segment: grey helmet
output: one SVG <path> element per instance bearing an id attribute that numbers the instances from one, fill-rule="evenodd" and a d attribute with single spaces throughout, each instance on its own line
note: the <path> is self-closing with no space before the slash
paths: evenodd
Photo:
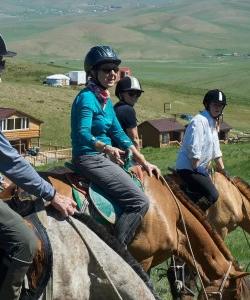
<path id="1" fill-rule="evenodd" d="M 107 63 L 113 63 L 117 65 L 119 65 L 121 62 L 116 53 L 110 46 L 106 46 L 100 45 L 101 46 L 96 46 L 91 48 L 87 54 L 84 60 L 84 70 L 88 73 L 99 65 Z"/>
<path id="2" fill-rule="evenodd" d="M 116 86 L 115 93 L 115 95 L 119 98 L 120 93 L 127 91 L 133 90 L 137 91 L 144 92 L 142 89 L 141 85 L 138 79 L 132 76 L 127 76 L 119 80 Z"/>

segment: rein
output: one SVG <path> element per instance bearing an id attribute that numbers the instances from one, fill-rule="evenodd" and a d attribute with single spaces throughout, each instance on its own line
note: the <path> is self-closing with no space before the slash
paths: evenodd
<path id="1" fill-rule="evenodd" d="M 115 299 L 122 300 L 124 300 L 123 299 L 113 282 L 109 275 L 108 274 L 105 270 L 103 266 L 98 259 L 97 256 L 94 251 L 87 242 L 86 240 L 76 225 L 72 217 L 70 216 L 69 215 L 66 219 L 67 221 L 74 229 L 80 237 L 88 250 L 94 258 L 97 263 L 97 265 L 102 273 L 104 274 L 111 286 L 113 290 L 115 295 Z"/>
<path id="2" fill-rule="evenodd" d="M 228 278 L 230 271 L 230 270 L 232 266 L 232 262 L 230 261 L 229 267 L 224 277 L 220 287 L 218 291 L 216 292 L 210 292 L 207 294 L 218 295 L 219 295 L 219 299 L 222 300 L 222 295 L 223 297 L 222 293 L 225 286 L 226 281 Z"/>
<path id="3" fill-rule="evenodd" d="M 187 239 L 189 247 L 192 257 L 195 267 L 197 273 L 205 296 L 206 300 L 208 300 L 208 294 L 218 294 L 221 300 L 222 298 L 222 293 L 225 286 L 226 280 L 228 279 L 230 271 L 232 266 L 232 262 L 230 260 L 229 265 L 229 267 L 224 277 L 220 286 L 219 290 L 215 292 L 207 292 L 204 285 L 197 265 L 190 241 L 187 231 L 187 230 L 184 217 L 182 213 L 181 208 L 178 202 L 178 200 L 172 190 L 163 176 L 161 176 L 162 179 L 165 184 L 168 188 L 174 199 L 179 210 L 184 229 Z"/>
<path id="4" fill-rule="evenodd" d="M 188 244 L 191 254 L 194 264 L 195 268 L 199 278 L 202 288 L 203 291 L 205 295 L 206 300 L 208 300 L 208 296 L 203 282 L 199 271 L 198 268 L 192 248 L 190 240 L 188 234 L 184 217 L 180 206 L 178 202 L 178 200 L 174 194 L 172 190 L 163 176 L 161 176 L 161 178 L 169 190 L 175 201 L 180 213 L 181 218 L 183 225 L 184 230 L 187 238 Z"/>

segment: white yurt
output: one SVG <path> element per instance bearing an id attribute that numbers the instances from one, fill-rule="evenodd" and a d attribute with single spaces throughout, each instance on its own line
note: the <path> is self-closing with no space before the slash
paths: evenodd
<path id="1" fill-rule="evenodd" d="M 63 74 L 55 74 L 53 75 L 47 76 L 46 78 L 46 82 L 48 85 L 55 86 L 68 86 L 70 83 L 70 78 L 67 76 Z"/>

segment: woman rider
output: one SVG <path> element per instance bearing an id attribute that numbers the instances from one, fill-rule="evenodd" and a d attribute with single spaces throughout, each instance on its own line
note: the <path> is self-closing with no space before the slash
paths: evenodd
<path id="1" fill-rule="evenodd" d="M 87 85 L 76 97 L 72 106 L 71 117 L 71 131 L 73 162 L 76 168 L 87 178 L 96 185 L 105 190 L 106 194 L 117 201 L 123 211 L 115 226 L 115 234 L 119 241 L 125 246 L 130 243 L 136 230 L 147 211 L 149 206 L 149 201 L 145 194 L 136 186 L 130 176 L 118 165 L 122 165 L 121 155 L 128 149 L 132 152 L 134 160 L 146 169 L 151 177 L 154 171 L 158 176 L 159 172 L 157 167 L 147 162 L 142 154 L 138 152 L 134 145 L 122 129 L 116 117 L 110 97 L 109 89 L 115 84 L 119 68 L 118 67 L 121 62 L 114 50 L 108 46 L 95 46 L 89 50 L 85 58 L 84 64 L 84 68 L 89 79 Z M 110 143 L 112 138 L 120 148 L 113 147 Z"/>
<path id="2" fill-rule="evenodd" d="M 218 134 L 218 122 L 221 115 L 226 104 L 226 97 L 224 93 L 217 89 L 207 91 L 203 100 L 205 110 L 195 116 L 191 121 L 186 130 L 182 146 L 178 154 L 176 165 L 177 171 L 191 192 L 197 192 L 203 196 L 198 202 L 197 204 L 204 210 L 208 209 L 218 198 L 218 192 L 209 176 L 208 169 L 210 162 L 214 159 L 218 171 L 225 173 L 219 141 Z"/>
<path id="3" fill-rule="evenodd" d="M 143 91 L 140 83 L 138 79 L 132 76 L 126 76 L 118 81 L 115 91 L 115 95 L 119 98 L 119 102 L 114 105 L 114 109 L 117 117 L 125 133 L 129 136 L 133 143 L 135 147 L 139 150 L 140 146 L 137 125 L 136 113 L 134 107 L 134 106 L 137 101 L 141 95 Z"/>

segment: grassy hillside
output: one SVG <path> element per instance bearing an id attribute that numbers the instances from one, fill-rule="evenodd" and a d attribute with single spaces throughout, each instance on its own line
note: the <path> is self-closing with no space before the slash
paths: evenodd
<path id="1" fill-rule="evenodd" d="M 112 44 L 119 52 L 123 59 L 149 59 L 153 60 L 195 58 L 205 55 L 215 55 L 219 53 L 230 53 L 237 52 L 241 54 L 248 54 L 248 34 L 250 26 L 249 12 L 250 4 L 245 1 L 239 1 L 231 0 L 227 1 L 217 0 L 206 1 L 194 0 L 187 1 L 183 0 L 169 1 L 126 1 L 126 5 L 121 1 L 95 1 L 91 2 L 77 1 L 52 1 L 41 1 L 37 2 L 27 1 L 21 2 L 6 0 L 1 10 L 5 17 L 0 18 L 0 24 L 1 32 L 6 38 L 10 47 L 18 52 L 19 56 L 39 60 L 80 59 L 90 46 L 99 43 Z M 111 9 L 111 4 L 119 8 Z"/>
<path id="2" fill-rule="evenodd" d="M 249 71 L 243 62 L 226 63 L 210 62 L 164 62 L 160 63 L 148 62 L 136 62 L 127 64 L 133 68 L 135 75 L 141 78 L 145 92 L 138 102 L 136 108 L 139 122 L 151 119 L 165 117 L 171 117 L 176 113 L 187 113 L 196 114 L 202 107 L 202 98 L 206 90 L 210 88 L 218 87 L 223 89 L 227 95 L 229 104 L 226 108 L 224 119 L 237 130 L 250 131 L 249 120 L 250 108 L 248 95 L 250 93 L 246 75 Z M 65 73 L 72 69 L 70 65 L 66 65 L 62 67 L 53 64 L 31 63 L 14 58 L 7 61 L 7 69 L 2 75 L 2 82 L 0 85 L 0 106 L 5 107 L 14 107 L 34 116 L 45 122 L 42 128 L 42 142 L 51 142 L 66 146 L 70 144 L 69 136 L 70 132 L 69 123 L 71 103 L 81 87 L 75 88 L 70 87 L 62 88 L 55 88 L 41 85 L 46 76 L 55 73 Z M 164 102 L 170 102 L 173 108 L 167 114 L 163 112 Z M 225 76 L 229 71 L 229 64 L 235 70 L 236 80 L 232 75 Z M 82 63 L 79 62 L 77 70 L 81 68 Z M 220 75 L 221 73 L 221 82 L 216 80 Z M 113 101 L 117 101 L 113 93 Z M 64 130 L 60 131 L 63 125 Z M 218 76 L 213 76 L 214 72 Z M 74 65 L 74 70 L 77 66 L 78 65 Z"/>

